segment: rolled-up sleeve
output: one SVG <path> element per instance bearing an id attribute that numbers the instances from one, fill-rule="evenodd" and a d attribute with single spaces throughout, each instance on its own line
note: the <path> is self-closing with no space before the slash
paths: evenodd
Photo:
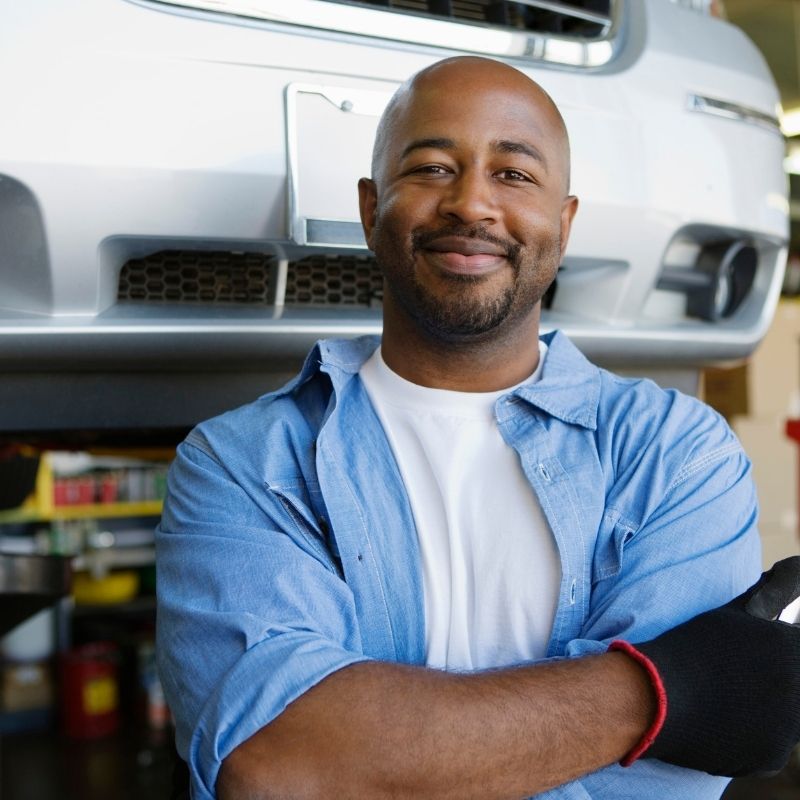
<path id="1" fill-rule="evenodd" d="M 159 668 L 167 700 L 175 720 L 178 751 L 191 768 L 193 798 L 212 798 L 221 762 L 230 752 L 281 713 L 286 706 L 331 673 L 364 659 L 352 594 L 319 545 L 311 541 L 280 502 L 261 502 L 246 491 L 197 437 L 181 444 L 170 472 L 168 496 L 156 537 L 158 579 L 157 646 Z"/>
<path id="2" fill-rule="evenodd" d="M 634 642 L 646 641 L 704 611 L 724 604 L 756 582 L 761 570 L 761 553 L 757 527 L 757 500 L 749 461 L 728 427 L 717 423 L 700 448 L 689 456 L 679 468 L 651 481 L 652 494 L 641 500 L 646 509 L 644 516 L 629 512 L 623 503 L 609 509 L 604 520 L 610 544 L 593 588 L 591 609 L 580 637 L 569 644 L 566 655 L 574 656 L 605 652 L 611 640 L 619 638 Z M 627 768 L 615 764 L 578 781 L 589 797 L 619 800 L 659 800 L 664 797 L 686 800 L 718 798 L 729 780 L 647 759 Z M 660 464 L 668 463 L 668 456 L 659 459 Z"/>
<path id="3" fill-rule="evenodd" d="M 758 510 L 750 463 L 733 434 L 722 428 L 723 439 L 689 459 L 666 480 L 652 482 L 654 489 L 644 503 L 644 512 L 630 513 L 626 504 L 616 504 L 606 514 L 604 524 L 612 529 L 607 534 L 611 567 L 594 581 L 591 606 L 583 631 L 585 639 L 605 643 L 617 637 L 634 642 L 646 641 L 702 612 L 728 602 L 758 580 L 761 570 L 761 550 L 757 527 Z M 570 655 L 585 651 L 578 641 L 570 646 Z"/>

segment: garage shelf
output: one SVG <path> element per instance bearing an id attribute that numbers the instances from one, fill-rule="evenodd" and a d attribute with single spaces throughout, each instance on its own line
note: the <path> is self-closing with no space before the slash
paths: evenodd
<path id="1" fill-rule="evenodd" d="M 160 516 L 163 502 L 159 499 L 128 501 L 56 504 L 55 499 L 55 476 L 49 454 L 45 453 L 42 457 L 34 490 L 23 504 L 14 509 L 0 512 L 0 524 L 13 523 L 41 522 L 151 516 Z"/>

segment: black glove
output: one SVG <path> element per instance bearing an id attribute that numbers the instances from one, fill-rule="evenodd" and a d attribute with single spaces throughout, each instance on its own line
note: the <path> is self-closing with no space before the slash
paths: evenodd
<path id="1" fill-rule="evenodd" d="M 634 645 L 655 667 L 666 694 L 666 715 L 663 726 L 643 756 L 718 775 L 735 776 L 779 771 L 786 764 L 794 746 L 800 741 L 800 627 L 776 620 L 783 608 L 800 595 L 800 555 L 776 563 L 753 587 L 723 607 L 702 614 L 648 642 Z"/>

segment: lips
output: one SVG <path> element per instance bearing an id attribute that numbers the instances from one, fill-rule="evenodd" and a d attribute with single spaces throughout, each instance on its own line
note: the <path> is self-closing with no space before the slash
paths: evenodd
<path id="1" fill-rule="evenodd" d="M 495 244 L 479 239 L 454 236 L 439 237 L 427 245 L 426 249 L 438 252 L 449 252 L 467 256 L 485 255 L 505 257 L 506 253 L 505 249 Z"/>
<path id="2" fill-rule="evenodd" d="M 444 236 L 427 243 L 423 249 L 427 258 L 443 271 L 455 274 L 477 276 L 489 273 L 504 266 L 507 260 L 506 249 L 496 244 L 481 239 L 455 236 Z"/>

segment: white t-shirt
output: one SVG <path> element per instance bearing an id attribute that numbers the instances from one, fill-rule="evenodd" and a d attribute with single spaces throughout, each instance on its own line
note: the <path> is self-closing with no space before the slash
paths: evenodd
<path id="1" fill-rule="evenodd" d="M 495 401 L 511 389 L 484 393 L 471 393 L 421 387 L 400 377 L 385 364 L 379 347 L 359 372 L 389 440 L 407 490 L 416 525 L 422 561 L 426 629 L 426 661 L 429 666 L 451 670 L 467 670 L 506 666 L 545 656 L 551 631 L 562 572 L 554 538 L 536 497 L 523 472 L 518 453 L 504 442 L 494 415 Z M 539 367 L 524 383 L 537 380 L 546 355 L 546 344 L 540 343 Z"/>

